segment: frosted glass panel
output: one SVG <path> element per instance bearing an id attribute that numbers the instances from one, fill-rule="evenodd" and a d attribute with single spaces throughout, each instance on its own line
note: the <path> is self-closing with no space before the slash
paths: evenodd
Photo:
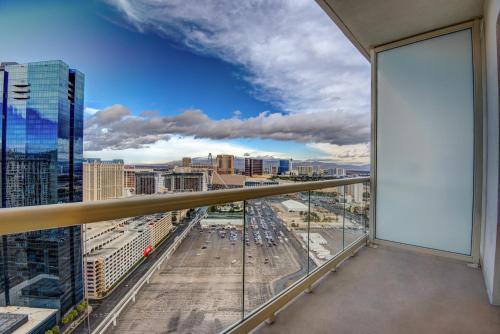
<path id="1" fill-rule="evenodd" d="M 466 30 L 378 53 L 377 61 L 377 159 L 376 238 L 469 255 L 471 251 L 473 196 L 473 80 L 471 30 Z"/>

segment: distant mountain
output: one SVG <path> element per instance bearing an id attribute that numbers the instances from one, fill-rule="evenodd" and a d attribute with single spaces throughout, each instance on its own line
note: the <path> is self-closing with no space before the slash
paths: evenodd
<path id="1" fill-rule="evenodd" d="M 316 160 L 312 159 L 308 160 L 297 160 L 293 159 L 292 164 L 293 168 L 300 166 L 317 166 L 322 169 L 337 168 L 343 168 L 354 171 L 370 171 L 370 164 L 346 164 L 325 160 Z M 172 161 L 163 163 L 149 164 L 133 164 L 138 167 L 159 168 L 172 168 L 175 166 L 181 166 L 182 164 L 181 160 Z M 280 159 L 272 156 L 262 156 L 260 157 L 252 157 L 252 158 L 264 160 L 264 168 L 269 165 L 278 163 Z M 235 169 L 244 170 L 244 161 L 245 157 L 235 157 Z M 196 157 L 191 160 L 196 163 L 208 163 L 208 159 L 205 157 Z M 214 156 L 213 160 L 215 163 L 216 156 Z"/>

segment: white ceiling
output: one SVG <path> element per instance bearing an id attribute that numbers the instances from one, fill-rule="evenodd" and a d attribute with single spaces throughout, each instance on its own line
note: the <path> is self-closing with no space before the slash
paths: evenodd
<path id="1" fill-rule="evenodd" d="M 483 10 L 483 0 L 316 0 L 323 9 L 334 21 L 361 52 L 368 58 L 370 48 L 429 31 L 448 26 L 482 16 Z"/>

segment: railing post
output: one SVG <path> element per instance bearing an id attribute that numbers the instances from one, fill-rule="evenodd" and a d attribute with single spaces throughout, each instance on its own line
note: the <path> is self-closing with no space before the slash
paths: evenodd
<path id="1" fill-rule="evenodd" d="M 275 322 L 276 318 L 276 314 L 274 313 L 273 313 L 269 316 L 270 317 L 266 319 L 266 323 L 267 325 L 271 325 Z"/>

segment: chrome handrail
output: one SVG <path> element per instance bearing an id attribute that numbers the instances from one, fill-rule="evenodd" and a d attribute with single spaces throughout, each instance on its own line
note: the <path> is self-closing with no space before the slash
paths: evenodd
<path id="1" fill-rule="evenodd" d="M 110 220 L 178 210 L 246 200 L 305 191 L 309 191 L 358 183 L 369 182 L 370 177 L 357 177 L 351 178 L 321 181 L 304 182 L 280 185 L 251 188 L 228 189 L 205 192 L 177 193 L 173 194 L 140 196 L 135 197 L 100 201 L 84 202 L 0 209 L 0 235 L 86 224 Z"/>

